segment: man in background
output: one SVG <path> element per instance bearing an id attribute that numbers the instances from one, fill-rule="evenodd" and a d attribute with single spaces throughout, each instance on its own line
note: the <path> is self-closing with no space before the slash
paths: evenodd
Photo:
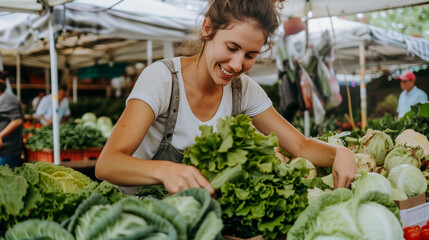
<path id="1" fill-rule="evenodd" d="M 22 132 L 23 116 L 21 107 L 20 103 L 15 95 L 9 92 L 5 92 L 6 86 L 6 79 L 8 75 L 6 71 L 0 71 L 0 165 L 8 165 L 13 168 L 21 165 L 22 137 Z"/>
<path id="2" fill-rule="evenodd" d="M 397 110 L 398 114 L 398 118 L 402 118 L 407 112 L 411 110 L 411 106 L 420 103 L 424 103 L 428 102 L 428 97 L 426 93 L 420 89 L 415 86 L 416 77 L 413 72 L 408 71 L 403 73 L 399 76 L 401 89 L 403 90 L 399 97 Z"/>
<path id="3" fill-rule="evenodd" d="M 34 114 L 37 119 L 39 119 L 40 123 L 45 126 L 49 126 L 52 125 L 53 120 L 52 105 L 52 94 L 51 94 L 44 96 L 41 100 L 36 110 L 35 114 Z M 67 121 L 68 117 L 70 114 L 69 104 L 68 100 L 66 96 L 67 87 L 62 85 L 58 91 L 58 98 L 59 106 L 58 104 L 59 116 L 59 122 L 62 123 Z"/>

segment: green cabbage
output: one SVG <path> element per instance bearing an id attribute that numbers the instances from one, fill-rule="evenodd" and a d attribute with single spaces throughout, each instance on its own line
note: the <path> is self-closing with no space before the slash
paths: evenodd
<path id="1" fill-rule="evenodd" d="M 350 189 L 341 188 L 323 195 L 310 205 L 303 211 L 287 234 L 287 240 L 342 239 L 388 239 L 390 240 L 403 239 L 403 234 L 399 214 L 399 210 L 396 205 L 387 194 L 381 193 L 376 191 L 368 192 L 362 195 L 355 196 Z"/>
<path id="2" fill-rule="evenodd" d="M 381 175 L 377 173 L 369 172 L 362 172 L 362 176 L 355 178 L 351 185 L 353 191 L 355 195 L 362 195 L 368 192 L 373 191 L 378 191 L 386 194 L 390 196 L 388 197 L 392 197 L 392 186 L 388 179 Z"/>
<path id="3" fill-rule="evenodd" d="M 96 123 L 97 121 L 97 117 L 94 113 L 90 112 L 85 113 L 83 114 L 81 119 L 85 122 L 92 122 Z"/>
<path id="4" fill-rule="evenodd" d="M 359 143 L 361 144 L 361 148 L 357 151 L 360 153 L 366 153 L 372 156 L 376 162 L 376 165 L 383 165 L 386 156 L 388 152 L 392 150 L 394 146 L 391 137 L 387 134 L 381 131 L 377 130 L 368 129 L 367 133 L 363 137 L 359 139 Z"/>
<path id="5" fill-rule="evenodd" d="M 416 149 L 405 147 L 397 147 L 388 153 L 385 159 L 384 165 L 387 171 L 387 173 L 389 173 L 391 169 L 397 166 L 404 164 L 410 164 L 415 166 L 420 169 L 421 163 L 420 159 L 424 157 L 423 154 L 423 150 L 420 148 L 414 148 Z"/>
<path id="6" fill-rule="evenodd" d="M 201 204 L 194 197 L 190 196 L 173 196 L 163 199 L 162 201 L 167 204 L 176 208 L 182 216 L 183 216 L 189 227 L 197 221 L 199 220 L 198 218 L 201 211 Z"/>
<path id="7" fill-rule="evenodd" d="M 397 188 L 392 188 L 392 199 L 396 201 L 400 201 L 407 200 L 408 198 L 407 194 L 402 190 Z"/>
<path id="8" fill-rule="evenodd" d="M 72 234 L 62 227 L 59 223 L 51 221 L 45 220 L 35 219 L 31 219 L 16 224 L 6 232 L 5 238 L 8 240 L 21 240 L 32 239 L 55 240 L 73 240 L 75 239 Z"/>
<path id="9" fill-rule="evenodd" d="M 354 157 L 356 164 L 357 172 L 359 173 L 363 171 L 366 172 L 374 172 L 376 168 L 376 163 L 373 157 L 370 155 L 366 153 L 356 153 L 355 152 Z"/>
<path id="10" fill-rule="evenodd" d="M 392 184 L 393 188 L 398 188 L 402 190 L 406 193 L 409 198 L 416 196 L 423 193 L 427 190 L 427 183 L 425 178 L 421 170 L 414 166 L 409 164 L 402 164 L 391 169 L 391 170 L 387 178 Z"/>
<path id="11" fill-rule="evenodd" d="M 290 164 L 294 164 L 298 162 L 299 161 L 304 161 L 305 163 L 305 164 L 309 170 L 309 173 L 304 175 L 304 179 L 305 178 L 311 179 L 317 177 L 317 171 L 315 166 L 312 162 L 305 158 L 299 157 L 293 159 L 288 163 Z"/>

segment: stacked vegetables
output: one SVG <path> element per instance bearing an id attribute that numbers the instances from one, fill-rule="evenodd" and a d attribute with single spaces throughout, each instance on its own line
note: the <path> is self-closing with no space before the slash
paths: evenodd
<path id="1" fill-rule="evenodd" d="M 217 133 L 213 132 L 213 126 L 200 126 L 201 135 L 196 137 L 195 144 L 185 151 L 183 163 L 196 166 L 216 190 L 217 199 L 222 209 L 222 215 L 225 226 L 224 234 L 242 237 L 251 237 L 262 234 L 266 239 L 273 239 L 280 235 L 285 235 L 301 212 L 307 207 L 307 188 L 311 187 L 312 181 L 303 180 L 304 175 L 310 173 L 304 161 L 291 165 L 282 162 L 275 156 L 274 147 L 278 147 L 278 139 L 273 133 L 267 136 L 255 130 L 251 123 L 251 119 L 243 114 L 236 117 L 228 117 L 217 120 Z"/>
<path id="2" fill-rule="evenodd" d="M 219 204 L 211 198 L 208 192 L 203 189 L 189 189 L 161 200 L 153 198 L 146 198 L 140 199 L 133 196 L 128 196 L 113 204 L 100 194 L 93 194 L 79 205 L 74 214 L 60 224 L 49 220 L 31 219 L 18 223 L 6 232 L 5 239 L 51 239 L 80 240 L 89 239 L 93 240 L 118 239 L 186 240 L 190 239 L 205 240 L 223 239 L 220 233 L 222 229 L 221 210 Z"/>
<path id="3" fill-rule="evenodd" d="M 114 202 L 119 200 L 122 196 L 114 186 L 106 182 L 97 183 L 85 175 L 72 169 L 43 162 L 38 162 L 34 164 L 30 163 L 25 163 L 22 167 L 18 167 L 13 170 L 6 166 L 0 166 L 0 185 L 2 189 L 0 192 L 0 237 L 10 227 L 19 222 L 31 218 L 46 219 L 59 222 L 64 220 L 73 214 L 78 204 L 87 198 L 92 193 L 97 193 L 101 194 L 107 198 L 109 202 Z"/>

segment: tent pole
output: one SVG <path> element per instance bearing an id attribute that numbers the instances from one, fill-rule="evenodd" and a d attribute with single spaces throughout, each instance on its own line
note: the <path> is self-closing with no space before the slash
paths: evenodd
<path id="1" fill-rule="evenodd" d="M 17 97 L 20 102 L 21 100 L 21 56 L 19 52 L 18 52 L 16 56 L 16 87 Z"/>
<path id="2" fill-rule="evenodd" d="M 75 74 L 75 76 L 73 76 L 72 88 L 73 96 L 73 102 L 76 103 L 77 101 L 77 94 L 78 82 L 78 78 Z"/>
<path id="3" fill-rule="evenodd" d="M 359 43 L 359 55 L 360 75 L 361 80 L 360 84 L 360 88 L 361 108 L 361 121 L 362 125 L 361 127 L 364 131 L 367 124 L 367 96 L 365 78 L 365 45 L 363 41 Z"/>
<path id="4" fill-rule="evenodd" d="M 147 40 L 147 65 L 148 67 L 151 63 L 152 65 L 153 49 L 152 40 Z"/>
<path id="5" fill-rule="evenodd" d="M 51 7 L 49 12 L 50 16 L 49 23 L 49 42 L 50 54 L 51 76 L 51 81 L 52 103 L 52 112 L 53 122 L 52 120 L 53 130 L 54 162 L 55 166 L 60 164 L 59 129 L 59 111 L 58 107 L 59 103 L 58 98 L 58 72 L 57 59 L 57 55 L 55 47 L 55 40 L 53 27 L 54 17 L 53 12 L 53 8 Z"/>

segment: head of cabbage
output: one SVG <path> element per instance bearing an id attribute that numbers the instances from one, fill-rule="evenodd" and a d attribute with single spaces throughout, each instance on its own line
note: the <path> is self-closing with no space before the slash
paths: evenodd
<path id="1" fill-rule="evenodd" d="M 372 191 L 376 191 L 387 194 L 390 197 L 392 197 L 392 186 L 388 179 L 380 174 L 372 172 L 362 172 L 361 175 L 355 178 L 351 185 L 353 191 L 355 195 L 362 195 L 368 192 Z"/>
<path id="2" fill-rule="evenodd" d="M 363 172 L 361 171 L 368 172 L 374 172 L 376 167 L 376 163 L 373 157 L 370 155 L 366 153 L 355 153 L 354 155 L 355 163 L 356 161 L 357 172 Z"/>
<path id="3" fill-rule="evenodd" d="M 389 173 L 391 169 L 397 166 L 404 164 L 408 164 L 416 166 L 418 168 L 420 168 L 421 164 L 421 160 L 424 156 L 423 150 L 419 147 L 414 148 L 399 146 L 401 147 L 396 147 L 391 151 L 388 153 L 384 161 L 384 166 L 387 172 L 388 173 Z"/>
<path id="4" fill-rule="evenodd" d="M 311 179 L 317 177 L 317 171 L 316 167 L 312 162 L 305 158 L 299 157 L 292 159 L 289 163 L 289 164 L 293 164 L 297 163 L 301 161 L 305 163 L 305 166 L 309 169 L 309 173 L 304 175 L 304 178 L 309 179 Z"/>
<path id="5" fill-rule="evenodd" d="M 386 156 L 388 152 L 392 150 L 394 146 L 391 137 L 387 134 L 383 132 L 378 130 L 368 129 L 367 133 L 363 137 L 358 140 L 361 145 L 358 152 L 362 153 L 366 153 L 370 155 L 375 159 L 376 165 L 383 165 Z"/>
<path id="6" fill-rule="evenodd" d="M 362 195 L 356 196 L 350 190 L 343 188 L 339 188 L 318 198 L 302 212 L 286 236 L 288 240 L 296 240 L 307 239 L 311 240 L 330 239 L 383 239 L 398 240 L 403 239 L 403 232 L 400 220 L 399 211 L 396 205 L 388 195 L 376 191 L 368 192 Z"/>
<path id="7" fill-rule="evenodd" d="M 414 166 L 409 164 L 402 164 L 391 169 L 387 178 L 391 183 L 393 188 L 398 188 L 402 190 L 406 193 L 409 198 L 416 196 L 423 193 L 427 190 L 427 183 L 425 178 L 421 170 Z"/>

